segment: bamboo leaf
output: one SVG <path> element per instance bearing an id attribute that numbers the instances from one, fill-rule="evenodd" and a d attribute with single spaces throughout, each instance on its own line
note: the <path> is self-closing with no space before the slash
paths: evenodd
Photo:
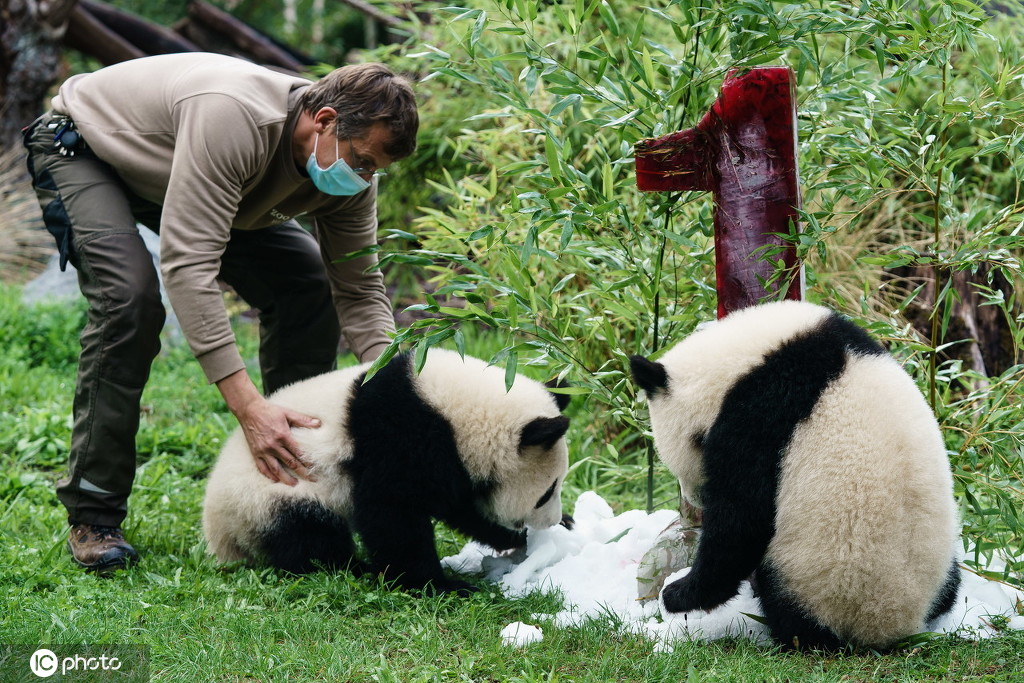
<path id="1" fill-rule="evenodd" d="M 505 372 L 505 385 L 506 391 L 510 391 L 515 381 L 518 368 L 518 354 L 515 350 L 509 352 L 506 359 Z"/>
<path id="2" fill-rule="evenodd" d="M 617 38 L 621 35 L 620 27 L 617 19 L 613 11 L 606 0 L 601 0 L 599 7 L 599 12 L 608 34 L 612 37 Z"/>

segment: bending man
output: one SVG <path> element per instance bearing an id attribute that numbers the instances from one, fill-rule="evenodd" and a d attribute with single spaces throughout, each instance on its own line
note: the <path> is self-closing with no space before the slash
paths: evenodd
<path id="1" fill-rule="evenodd" d="M 194 355 L 242 427 L 262 474 L 290 485 L 307 474 L 289 428 L 316 426 L 312 418 L 269 404 L 247 375 L 230 326 L 217 279 L 228 283 L 260 316 L 260 367 L 264 393 L 334 368 L 341 331 L 360 361 L 375 359 L 389 343 L 395 320 L 374 255 L 345 260 L 345 255 L 376 244 L 377 171 L 414 152 L 419 119 L 410 85 L 381 64 L 342 66 L 315 83 L 221 55 L 191 53 L 146 57 L 71 77 L 60 88 L 49 111 L 24 130 L 30 169 L 47 227 L 56 240 L 62 267 L 71 262 L 89 306 L 76 385 L 69 471 L 56 488 L 71 525 L 68 545 L 77 563 L 103 573 L 138 559 L 120 531 L 134 477 L 140 402 L 165 318 L 155 268 L 136 226 L 140 223 L 160 234 L 161 271 L 168 296 Z M 315 228 L 312 236 L 293 219 L 310 216 Z"/>

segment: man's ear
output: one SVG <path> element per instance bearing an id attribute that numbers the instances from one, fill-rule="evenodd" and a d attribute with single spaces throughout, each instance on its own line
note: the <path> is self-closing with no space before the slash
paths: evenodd
<path id="1" fill-rule="evenodd" d="M 313 114 L 313 118 L 314 130 L 318 133 L 322 135 L 333 130 L 337 113 L 334 108 L 325 106 Z"/>

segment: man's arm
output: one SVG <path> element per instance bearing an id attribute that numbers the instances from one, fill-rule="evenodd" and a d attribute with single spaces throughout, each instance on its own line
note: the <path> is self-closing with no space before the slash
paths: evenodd
<path id="1" fill-rule="evenodd" d="M 370 188 L 350 199 L 343 208 L 331 214 L 316 216 L 315 233 L 331 286 L 333 299 L 343 333 L 353 353 L 363 362 L 375 360 L 388 345 L 395 330 L 393 305 L 388 297 L 382 274 L 376 267 L 378 259 L 375 253 L 349 259 L 347 255 L 377 245 L 377 219 L 376 212 L 377 180 Z"/>
<path id="2" fill-rule="evenodd" d="M 259 170 L 270 150 L 261 130 L 246 112 L 234 99 L 215 95 L 187 100 L 176 109 L 178 132 L 161 221 L 161 267 L 167 291 L 188 342 L 209 381 L 216 383 L 228 407 L 239 422 L 259 472 L 271 480 L 293 485 L 298 482 L 291 472 L 308 479 L 300 450 L 291 433 L 291 426 L 313 427 L 319 424 L 312 418 L 272 404 L 263 397 L 246 374 L 216 280 L 244 183 Z"/>

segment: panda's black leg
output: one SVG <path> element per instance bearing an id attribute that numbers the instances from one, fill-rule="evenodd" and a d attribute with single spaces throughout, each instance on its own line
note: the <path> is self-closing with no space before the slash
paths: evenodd
<path id="1" fill-rule="evenodd" d="M 805 614 L 785 593 L 770 565 L 766 563 L 756 571 L 756 580 L 760 602 L 773 639 L 786 650 L 822 650 L 834 652 L 849 647 L 836 634 Z"/>
<path id="2" fill-rule="evenodd" d="M 347 524 L 341 516 L 315 501 L 281 501 L 272 525 L 261 534 L 261 545 L 269 563 L 273 566 L 294 573 L 306 573 L 314 571 L 321 567 L 334 570 L 352 568 L 354 561 L 354 544 Z"/>
<path id="3" fill-rule="evenodd" d="M 386 580 L 408 589 L 419 589 L 428 592 L 456 592 L 464 596 L 478 589 L 469 583 L 447 578 L 444 573 L 437 554 L 432 522 L 429 516 L 392 505 L 358 505 L 354 523 L 366 550 L 372 570 L 382 575 Z"/>
<path id="4" fill-rule="evenodd" d="M 719 496 L 712 492 L 707 496 L 703 513 L 703 524 L 693 566 L 687 575 L 665 587 L 663 594 L 664 606 L 671 612 L 683 612 L 697 609 L 710 610 L 726 602 L 737 594 L 740 583 L 751 575 L 761 562 L 771 539 L 772 525 L 769 515 L 773 510 L 771 500 L 756 487 L 734 487 L 735 494 L 730 497 Z"/>
<path id="5" fill-rule="evenodd" d="M 525 530 L 513 530 L 500 525 L 484 517 L 477 509 L 475 505 L 470 505 L 446 515 L 444 521 L 459 531 L 469 536 L 478 542 L 483 543 L 497 550 L 505 550 L 525 546 L 527 540 Z"/>

